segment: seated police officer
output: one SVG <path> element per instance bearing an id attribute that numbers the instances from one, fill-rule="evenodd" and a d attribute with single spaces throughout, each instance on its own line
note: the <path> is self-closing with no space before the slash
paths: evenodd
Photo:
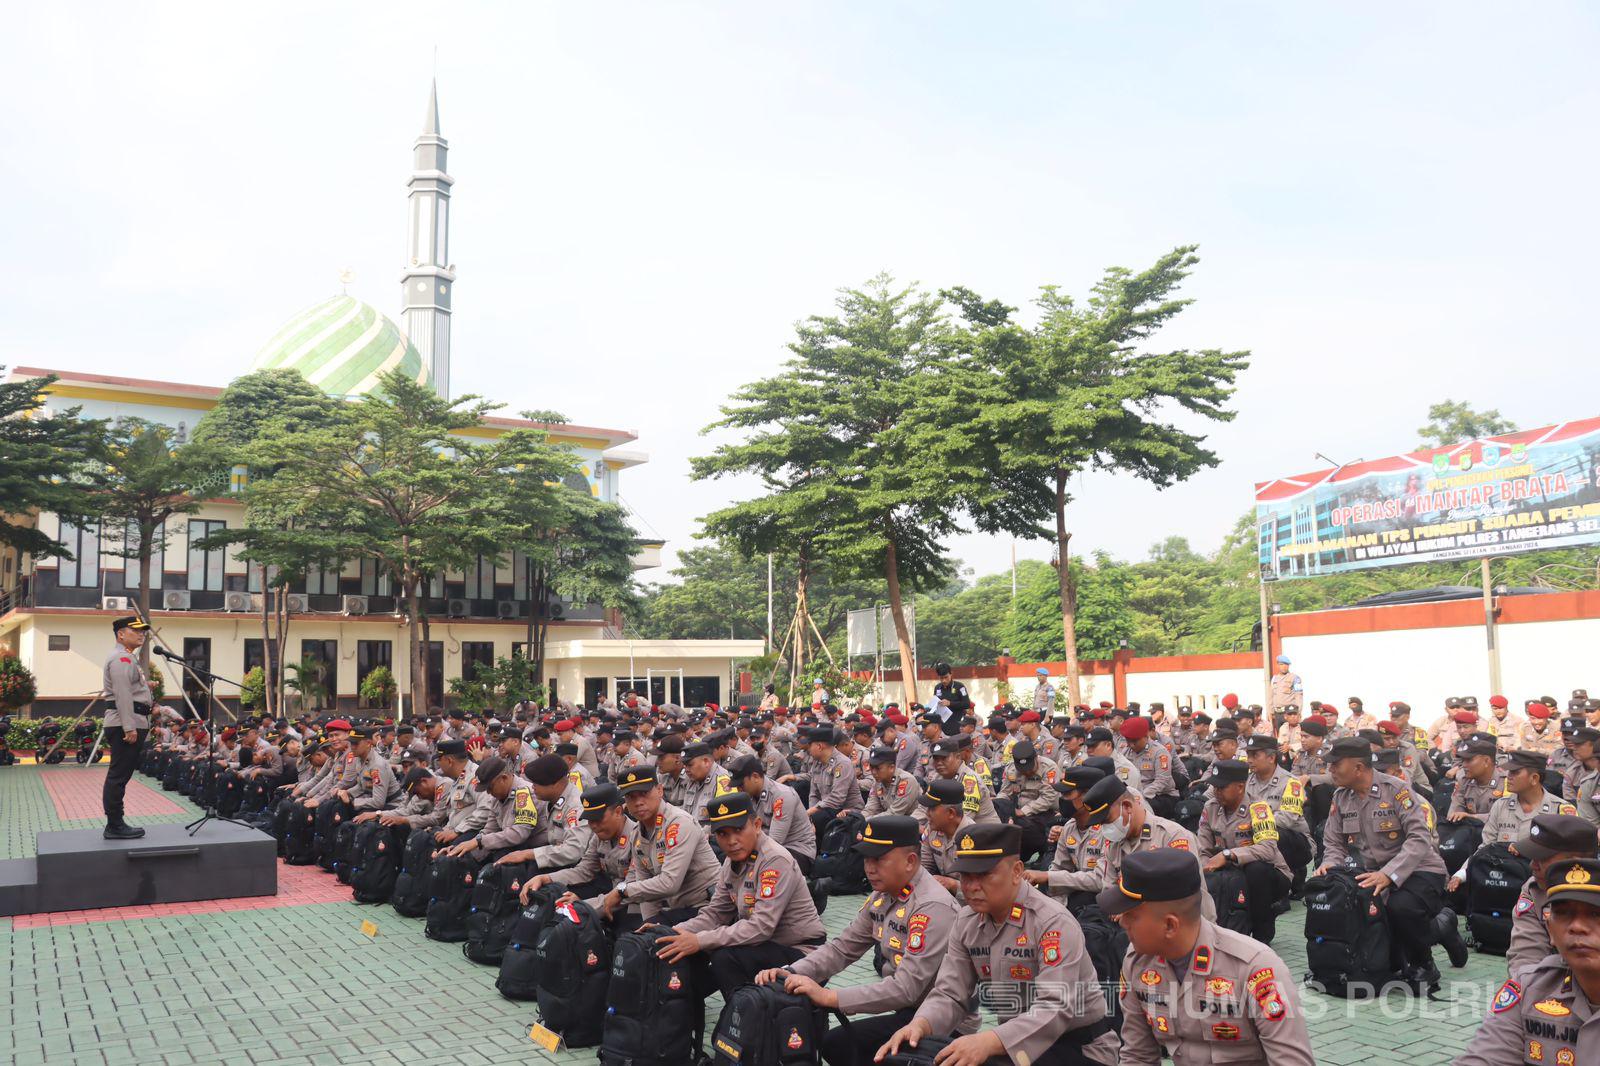
<path id="1" fill-rule="evenodd" d="M 931 781 L 919 797 L 919 805 L 925 813 L 925 823 L 920 852 L 921 865 L 938 884 L 951 894 L 959 893 L 959 880 L 953 865 L 956 842 L 963 831 L 975 823 L 966 809 L 966 794 L 961 781 L 941 778 Z"/>
<path id="2" fill-rule="evenodd" d="M 913 817 L 923 788 L 913 775 L 898 765 L 899 753 L 892 745 L 880 745 L 871 749 L 868 758 L 870 786 L 864 814 L 869 819 L 885 813 Z"/>
<path id="3" fill-rule="evenodd" d="M 909 1022 L 894 1033 L 876 1053 L 881 1058 L 931 1037 L 944 1038 L 954 1034 L 977 1002 L 995 1014 L 997 1026 L 954 1039 L 935 1061 L 953 1066 L 974 1066 L 995 1061 L 1023 1066 L 1060 1066 L 1085 1063 L 1116 1064 L 1118 1040 L 1109 1023 L 1105 999 L 1076 921 L 1060 902 L 1028 885 L 1020 856 L 1021 830 L 1013 825 L 979 822 L 967 828 L 957 842 L 955 862 L 968 909 L 959 914 L 933 988 Z"/>
<path id="4" fill-rule="evenodd" d="M 1016 742 L 1011 749 L 1011 765 L 1004 770 L 999 794 L 1010 801 L 1012 809 L 1011 819 L 1023 832 L 1022 854 L 1026 863 L 1046 850 L 1048 832 L 1058 819 L 1059 803 L 1054 787 L 1057 771 L 1053 763 L 1041 769 L 1038 753 L 1032 741 L 1024 739 Z"/>
<path id="5" fill-rule="evenodd" d="M 1553 952 L 1545 915 L 1548 898 L 1548 870 L 1557 863 L 1576 858 L 1593 859 L 1597 853 L 1597 835 L 1595 827 L 1580 817 L 1556 814 L 1543 814 L 1534 818 L 1527 831 L 1515 843 L 1515 852 L 1530 861 L 1532 873 L 1523 886 L 1513 912 L 1513 923 L 1506 958 L 1508 971 L 1513 977 L 1536 964 Z"/>
<path id="6" fill-rule="evenodd" d="M 1466 879 L 1471 860 L 1490 845 L 1511 843 L 1519 839 L 1537 816 L 1555 814 L 1577 816 L 1576 808 L 1544 790 L 1543 776 L 1547 763 L 1546 755 L 1535 751 L 1515 750 L 1507 755 L 1505 787 L 1508 794 L 1492 802 L 1485 820 L 1479 847 L 1453 876 L 1447 886 L 1447 891 L 1455 891 Z"/>
<path id="7" fill-rule="evenodd" d="M 1103 890 L 1098 901 L 1102 910 L 1121 924 L 1131 943 L 1121 971 L 1122 1045 L 1119 1062 L 1125 1066 L 1160 1066 L 1164 1050 L 1176 1064 L 1222 1062 L 1236 1066 L 1314 1066 L 1303 1012 L 1287 966 L 1271 949 L 1253 939 L 1214 924 L 1200 913 L 1204 894 L 1197 869 L 1179 852 L 1164 850 L 1133 853 L 1126 858 L 1116 884 Z"/>
<path id="8" fill-rule="evenodd" d="M 630 818 L 636 823 L 636 838 L 626 874 L 606 895 L 599 906 L 606 919 L 618 919 L 624 906 L 636 907 L 642 920 L 671 925 L 697 914 L 717 880 L 719 866 L 701 827 L 689 813 L 664 801 L 655 766 L 645 765 L 624 771 L 618 783 Z"/>
<path id="9" fill-rule="evenodd" d="M 729 781 L 732 788 L 744 791 L 754 800 L 765 832 L 793 855 L 803 874 L 809 877 L 817 852 L 817 842 L 814 828 L 809 818 L 804 816 L 804 805 L 797 793 L 785 783 L 767 778 L 761 760 L 752 754 L 735 758 L 729 769 Z"/>
<path id="10" fill-rule="evenodd" d="M 467 857 L 480 864 L 486 863 L 505 851 L 531 843 L 542 843 L 546 833 L 539 820 L 536 800 L 530 782 L 514 775 L 510 766 L 498 756 L 488 756 L 478 767 L 476 778 L 481 803 L 488 813 L 483 824 L 475 834 L 457 839 L 444 852 L 453 857 Z"/>
<path id="11" fill-rule="evenodd" d="M 1349 862 L 1362 869 L 1355 880 L 1383 899 L 1389 922 L 1402 951 L 1407 982 L 1421 989 L 1436 987 L 1439 973 L 1432 960 L 1432 945 L 1442 937 L 1453 961 L 1459 956 L 1464 964 L 1466 953 L 1452 920 L 1444 930 L 1433 921 L 1443 910 L 1445 866 L 1423 807 L 1399 779 L 1375 772 L 1370 741 L 1361 737 L 1344 737 L 1331 746 L 1329 770 L 1337 790 L 1324 828 L 1324 861 L 1317 874 Z"/>
<path id="12" fill-rule="evenodd" d="M 1506 981 L 1495 996 L 1485 1020 L 1454 1066 L 1502 1066 L 1509 1063 L 1534 1063 L 1552 1066 L 1587 1066 L 1600 1060 L 1600 861 L 1588 857 L 1553 864 L 1547 869 L 1548 925 L 1554 952 Z"/>
<path id="13" fill-rule="evenodd" d="M 526 906 L 532 893 L 547 884 L 566 886 L 570 890 L 561 897 L 565 900 L 581 899 L 598 909 L 602 896 L 625 877 L 631 858 L 636 826 L 626 814 L 624 797 L 617 785 L 608 780 L 584 790 L 581 796 L 581 817 L 588 829 L 583 835 L 583 851 L 575 866 L 537 874 L 521 887 L 520 900 Z"/>
<path id="14" fill-rule="evenodd" d="M 737 792 L 712 799 L 706 816 L 726 857 L 709 901 L 696 915 L 676 924 L 674 932 L 659 939 L 659 956 L 669 963 L 703 954 L 706 969 L 697 969 L 698 988 L 703 997 L 720 990 L 726 1005 L 736 989 L 751 982 L 759 971 L 792 963 L 822 944 L 826 934 L 793 855 L 765 834 L 753 799 L 747 793 Z"/>
<path id="15" fill-rule="evenodd" d="M 1098 876 L 1098 891 L 1114 886 L 1122 863 L 1127 855 L 1140 851 L 1169 849 L 1184 852 L 1199 870 L 1200 864 L 1198 840 L 1186 828 L 1152 813 L 1141 794 L 1127 786 L 1114 772 L 1094 784 L 1082 798 L 1100 850 L 1093 867 Z M 1215 904 L 1208 892 L 1202 895 L 1202 908 L 1207 919 L 1215 919 Z M 1073 890 L 1081 890 L 1086 887 L 1078 878 L 1067 878 L 1064 885 Z"/>
<path id="16" fill-rule="evenodd" d="M 805 996 L 819 1007 L 849 1015 L 877 1015 L 853 1019 L 848 1028 L 831 1029 L 821 1042 L 822 1058 L 832 1066 L 851 1066 L 866 1062 L 891 1034 L 911 1020 L 917 1006 L 932 987 L 947 946 L 959 904 L 922 867 L 919 859 L 920 827 L 914 818 L 881 814 L 871 819 L 854 847 L 861 854 L 872 893 L 841 933 L 815 952 L 786 967 L 763 970 L 756 978 L 758 985 L 780 980 L 788 993 Z M 833 991 L 821 985 L 875 947 L 880 980 Z"/>
<path id="17" fill-rule="evenodd" d="M 1026 873 L 1030 883 L 1066 900 L 1075 913 L 1078 905 L 1073 893 L 1098 892 L 1103 885 L 1097 868 L 1103 845 L 1083 801 L 1084 795 L 1108 773 L 1097 767 L 1079 765 L 1062 768 L 1055 790 L 1061 795 L 1064 810 L 1071 812 L 1063 824 L 1051 830 L 1056 845 L 1050 868 L 1045 871 L 1030 870 Z"/>
<path id="18" fill-rule="evenodd" d="M 1216 890 L 1211 875 L 1231 866 L 1244 873 L 1246 904 L 1250 917 L 1251 937 L 1268 945 L 1274 938 L 1277 903 L 1288 898 L 1292 876 L 1279 847 L 1279 833 L 1272 805 L 1263 799 L 1245 803 L 1246 781 L 1252 770 L 1236 761 L 1216 763 L 1203 783 L 1213 789 L 1201 814 L 1198 833 L 1202 863 L 1214 900 Z"/>

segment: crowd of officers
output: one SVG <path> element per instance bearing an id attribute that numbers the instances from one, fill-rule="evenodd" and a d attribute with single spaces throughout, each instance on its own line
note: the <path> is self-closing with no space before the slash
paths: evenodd
<path id="1" fill-rule="evenodd" d="M 1600 1062 L 1593 1008 L 1600 1003 L 1600 881 L 1595 830 L 1600 704 L 1576 692 L 1558 725 L 1548 698 L 1514 719 L 1498 696 L 1483 720 L 1471 698 L 1453 699 L 1439 722 L 1419 727 L 1400 701 L 1380 721 L 1359 701 L 1264 710 L 1225 696 L 1218 716 L 1160 704 L 1057 709 L 1046 678 L 1032 708 L 1004 705 L 980 723 L 964 688 L 945 668 L 931 705 L 843 712 L 821 697 L 811 709 L 783 707 L 773 694 L 741 712 L 648 705 L 635 695 L 591 712 L 520 705 L 499 718 L 443 712 L 409 723 L 243 722 L 211 748 L 202 728 L 159 718 L 153 744 L 195 770 L 213 758 L 224 789 L 253 790 L 280 836 L 320 809 L 430 835 L 432 854 L 489 863 L 535 862 L 540 873 L 519 887 L 522 898 L 549 883 L 571 887 L 618 927 L 670 926 L 662 958 L 695 960 L 705 994 L 771 981 L 853 1021 L 827 1033 L 822 1056 L 832 1064 L 868 1062 L 927 1038 L 951 1039 L 939 1063 L 1081 1063 L 1311 1063 L 1295 982 L 1271 944 L 1275 921 L 1308 873 L 1346 865 L 1384 902 L 1403 960 L 1400 973 L 1419 993 L 1436 986 L 1435 943 L 1463 966 L 1467 950 L 1443 901 L 1457 876 L 1440 856 L 1435 796 L 1449 790 L 1448 821 L 1481 820 L 1484 842 L 1510 842 L 1534 867 L 1518 906 L 1507 983 L 1464 1063 L 1523 1062 L 1506 1050 L 1524 1034 L 1508 1016 L 1567 1006 L 1539 1043 L 1550 1064 Z M 807 880 L 830 825 L 848 811 L 867 819 L 855 840 L 872 890 L 841 935 L 827 941 Z M 1096 974 L 1075 916 L 1088 906 L 1119 923 L 1131 942 L 1119 975 Z M 1208 879 L 1226 867 L 1244 873 L 1252 935 L 1220 927 Z M 871 952 L 877 980 L 836 990 L 827 981 Z M 1175 820 L 1180 803 L 1204 800 L 1195 832 Z M 1553 769 L 1570 804 L 1543 791 Z M 998 1020 L 980 1029 L 975 1003 Z M 1332 795 L 1322 811 L 1309 798 Z"/>

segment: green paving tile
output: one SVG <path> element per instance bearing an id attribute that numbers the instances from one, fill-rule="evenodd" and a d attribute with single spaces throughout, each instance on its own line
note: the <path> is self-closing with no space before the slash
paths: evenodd
<path id="1" fill-rule="evenodd" d="M 501 999 L 493 987 L 494 971 L 465 960 L 459 947 L 426 940 L 420 921 L 400 917 L 387 908 L 340 903 L 0 932 L 0 966 L 9 978 L 0 1016 L 0 1060 L 76 1064 L 160 1063 L 164 1066 L 326 1066 L 428 1062 L 436 1066 L 506 1060 L 591 1065 L 593 1048 L 548 1055 L 527 1039 L 535 1008 Z M 1309 993 L 1306 998 L 1313 1048 L 1319 1063 L 1348 1066 L 1378 1061 L 1402 1061 L 1411 1066 L 1446 1066 L 1465 1045 L 1504 975 L 1503 959 L 1475 955 L 1464 970 L 1447 972 L 1441 1002 L 1420 1005 L 1401 996 L 1387 1012 L 1377 1003 L 1354 1004 Z M 35 831 L 60 827 L 39 775 L 73 772 L 73 768 L 0 768 L 5 857 L 31 853 Z M 1277 948 L 1296 979 L 1304 972 L 1303 913 L 1298 906 L 1280 920 Z M 454 1056 L 422 1019 L 447 1019 L 474 1032 L 472 1051 Z M 842 929 L 859 907 L 859 897 L 833 899 L 823 917 L 830 934 Z M 872 981 L 870 958 L 836 978 L 837 985 Z M 361 935 L 358 925 L 367 918 L 380 926 L 376 940 Z M 708 1032 L 722 1004 L 715 995 L 708 1003 Z"/>

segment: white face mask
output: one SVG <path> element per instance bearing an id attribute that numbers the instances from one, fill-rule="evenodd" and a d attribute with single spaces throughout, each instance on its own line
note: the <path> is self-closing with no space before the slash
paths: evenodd
<path id="1" fill-rule="evenodd" d="M 1102 839 L 1114 843 L 1122 841 L 1128 836 L 1129 828 L 1125 821 L 1119 819 L 1108 822 L 1103 825 L 1101 831 Z"/>

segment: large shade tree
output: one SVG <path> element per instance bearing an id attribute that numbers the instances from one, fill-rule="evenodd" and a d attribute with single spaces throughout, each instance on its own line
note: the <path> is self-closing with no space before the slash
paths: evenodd
<path id="1" fill-rule="evenodd" d="M 100 455 L 106 429 L 104 421 L 80 418 L 80 407 L 69 408 L 50 418 L 42 415 L 48 391 L 57 378 L 51 376 L 0 383 L 0 544 L 37 558 L 71 558 L 67 546 L 39 530 L 34 517 L 43 511 L 70 518 L 94 517 L 86 512 L 83 482 Z"/>

